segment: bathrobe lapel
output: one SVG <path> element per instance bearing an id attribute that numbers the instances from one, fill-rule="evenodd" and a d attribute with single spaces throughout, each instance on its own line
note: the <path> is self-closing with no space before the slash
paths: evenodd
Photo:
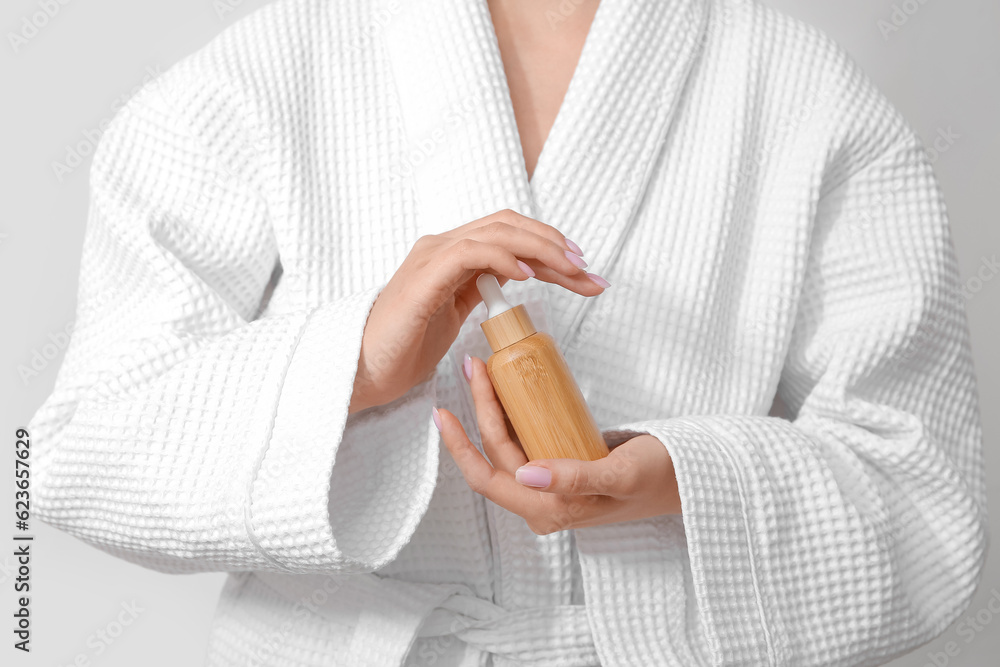
<path id="1" fill-rule="evenodd" d="M 589 270 L 614 280 L 613 269 L 639 208 L 654 166 L 662 156 L 683 88 L 702 45 L 707 19 L 707 4 L 701 0 L 602 0 L 557 119 L 548 137 L 531 181 L 536 208 L 542 220 L 557 227 L 582 247 Z M 565 290 L 551 290 L 549 302 L 556 331 L 552 331 L 564 352 L 573 344 L 588 310 L 597 300 L 581 298 Z"/>
<path id="2" fill-rule="evenodd" d="M 486 0 L 384 0 L 391 16 L 384 31 L 384 42 L 397 93 L 407 147 L 395 169 L 411 181 L 417 200 L 419 232 L 438 233 L 507 207 L 528 215 L 535 213 L 520 146 L 518 132 L 501 59 Z"/>
<path id="3" fill-rule="evenodd" d="M 385 45 L 399 101 L 408 148 L 396 168 L 412 185 L 417 201 L 419 233 L 437 233 L 507 207 L 556 226 L 583 248 L 591 268 L 597 273 L 610 272 L 638 210 L 652 168 L 661 155 L 684 84 L 703 43 L 709 5 L 703 0 L 601 0 L 567 93 L 529 183 L 503 65 L 486 0 L 385 0 Z M 571 344 L 592 300 L 530 280 L 506 289 L 514 299 L 541 298 L 552 315 L 548 326 L 561 345 Z M 546 17 L 556 31 L 575 4 L 566 2 Z"/>

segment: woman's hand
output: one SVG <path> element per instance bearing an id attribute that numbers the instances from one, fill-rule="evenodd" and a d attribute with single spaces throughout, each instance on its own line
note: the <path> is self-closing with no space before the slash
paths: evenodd
<path id="1" fill-rule="evenodd" d="M 434 418 L 444 441 L 471 488 L 502 507 L 525 518 L 532 531 L 541 535 L 563 530 L 638 519 L 665 514 L 680 514 L 680 501 L 672 460 L 662 442 L 650 435 L 640 435 L 615 447 L 606 458 L 595 461 L 564 459 L 535 460 L 529 464 L 520 445 L 513 436 L 501 404 L 497 398 L 482 360 L 467 357 L 464 366 L 471 385 L 483 447 L 490 461 L 485 458 L 469 440 L 459 420 L 450 411 L 435 409 Z"/>
<path id="2" fill-rule="evenodd" d="M 418 239 L 401 265 L 375 300 L 365 326 L 352 398 L 349 411 L 353 412 L 392 401 L 429 376 L 455 339 L 468 314 L 482 300 L 474 281 L 483 270 L 495 274 L 502 285 L 508 279 L 525 280 L 531 277 L 559 285 L 585 296 L 599 295 L 607 285 L 603 279 L 585 272 L 586 262 L 579 257 L 581 250 L 553 227 L 506 209 L 439 235 L 427 235 Z"/>

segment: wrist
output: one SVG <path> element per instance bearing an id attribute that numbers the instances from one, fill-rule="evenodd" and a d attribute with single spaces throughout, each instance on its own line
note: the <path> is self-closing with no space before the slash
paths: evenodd
<path id="1" fill-rule="evenodd" d="M 353 384 L 353 389 L 348 412 L 350 414 L 361 411 L 379 404 L 374 395 L 374 384 L 367 368 L 366 357 L 363 344 L 362 349 L 359 355 L 358 363 Z"/>

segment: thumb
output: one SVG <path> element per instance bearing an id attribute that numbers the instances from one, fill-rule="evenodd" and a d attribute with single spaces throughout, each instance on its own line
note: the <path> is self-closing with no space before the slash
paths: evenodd
<path id="1" fill-rule="evenodd" d="M 521 484 L 544 492 L 571 495 L 613 495 L 623 473 L 611 467 L 608 457 L 593 461 L 584 461 L 573 459 L 543 459 L 532 461 L 516 470 L 514 479 Z"/>

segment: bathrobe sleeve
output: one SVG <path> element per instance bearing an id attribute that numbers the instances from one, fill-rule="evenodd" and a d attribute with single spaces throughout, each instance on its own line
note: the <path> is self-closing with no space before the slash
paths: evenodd
<path id="1" fill-rule="evenodd" d="M 261 317 L 259 310 L 280 255 L 261 188 L 267 175 L 255 167 L 250 151 L 254 146 L 239 105 L 224 95 L 193 86 L 161 88 L 151 84 L 121 109 L 103 134 L 90 171 L 91 198 L 82 254 L 76 319 L 54 390 L 29 423 L 33 446 L 33 508 L 41 520 L 121 558 L 164 572 L 263 570 L 297 572 L 371 571 L 393 559 L 425 512 L 437 474 L 437 435 L 429 416 L 435 393 L 434 376 L 391 404 L 348 415 L 364 326 L 380 284 L 313 307 Z M 186 97 L 169 99 L 179 89 Z"/>
<path id="2" fill-rule="evenodd" d="M 789 408 L 790 418 L 728 414 L 683 416 L 624 424 L 607 434 L 618 441 L 625 432 L 648 432 L 662 441 L 673 458 L 682 505 L 684 552 L 686 582 L 644 613 L 660 614 L 659 620 L 629 618 L 628 610 L 598 618 L 598 643 L 608 664 L 809 665 L 878 665 L 938 635 L 970 602 L 984 561 L 986 500 L 980 422 L 965 311 L 945 211 L 926 152 L 910 134 L 855 171 L 825 184 L 816 211 L 811 250 L 778 395 Z M 615 535 L 613 526 L 578 530 L 585 570 L 596 583 L 602 572 L 612 573 L 591 589 L 625 590 L 615 576 L 652 578 L 644 586 L 670 581 L 675 566 L 632 557 L 649 544 L 613 549 L 595 546 Z M 657 522 L 664 540 L 673 523 L 664 517 Z"/>

